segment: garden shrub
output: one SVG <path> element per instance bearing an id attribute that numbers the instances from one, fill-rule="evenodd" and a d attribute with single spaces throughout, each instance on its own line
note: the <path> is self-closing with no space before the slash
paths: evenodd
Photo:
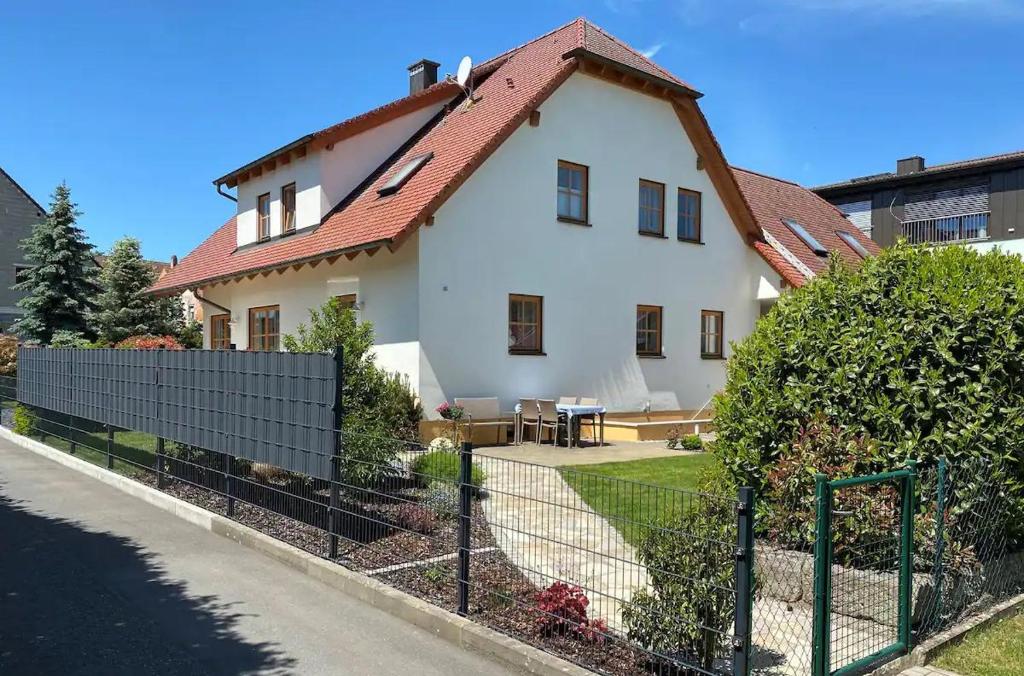
<path id="1" fill-rule="evenodd" d="M 1024 497 L 1024 386 L 1024 260 L 994 251 L 984 254 L 962 247 L 923 249 L 900 244 L 866 261 L 858 270 L 849 270 L 833 259 L 827 272 L 800 289 L 784 294 L 747 339 L 734 347 L 725 388 L 715 399 L 716 451 L 739 482 L 764 490 L 773 468 L 789 459 L 804 427 L 819 413 L 833 426 L 872 440 L 871 446 L 855 451 L 871 454 L 833 472 L 874 472 L 900 468 L 912 457 L 928 468 L 942 455 L 955 467 L 982 457 L 990 459 L 988 474 L 978 480 L 1003 483 L 1014 508 L 1007 524 L 1020 524 Z"/>
<path id="2" fill-rule="evenodd" d="M 680 654 L 709 671 L 716 657 L 726 649 L 729 639 L 729 630 L 734 619 L 734 563 L 731 547 L 724 544 L 735 540 L 735 523 L 734 500 L 707 498 L 675 517 L 643 533 L 637 554 L 648 571 L 648 587 L 635 590 L 631 600 L 621 610 L 629 639 L 641 645 L 666 654 Z"/>
<path id="3" fill-rule="evenodd" d="M 678 443 L 678 448 L 685 450 L 703 450 L 703 444 L 698 434 L 688 434 L 690 435 L 685 435 L 679 438 Z"/>
<path id="4" fill-rule="evenodd" d="M 24 436 L 30 436 L 35 429 L 39 417 L 28 407 L 22 404 L 17 404 L 14 409 L 13 414 L 13 424 L 12 429 L 14 433 Z"/>
<path id="5" fill-rule="evenodd" d="M 411 470 L 420 482 L 427 485 L 438 482 L 446 482 L 450 485 L 459 483 L 460 465 L 460 454 L 440 451 L 431 452 L 417 456 L 411 466 Z M 471 469 L 471 484 L 476 488 L 480 488 L 487 477 L 483 469 L 475 465 Z"/>
<path id="6" fill-rule="evenodd" d="M 73 331 L 63 330 L 58 330 L 53 333 L 49 346 L 52 348 L 89 348 L 93 347 L 93 343 L 85 337 L 82 333 Z"/>
<path id="7" fill-rule="evenodd" d="M 179 350 L 186 349 L 172 336 L 138 335 L 128 337 L 113 345 L 117 349 L 156 349 Z"/>
<path id="8" fill-rule="evenodd" d="M 454 485 L 440 481 L 432 481 L 424 491 L 419 502 L 432 510 L 441 520 L 454 520 L 459 515 L 459 499 L 458 488 Z"/>
<path id="9" fill-rule="evenodd" d="M 599 643 L 603 643 L 608 630 L 605 620 L 588 618 L 589 599 L 580 587 L 570 585 L 561 581 L 556 581 L 547 588 L 536 594 L 536 625 L 539 634 L 543 636 L 559 636 L 574 635 L 588 641 Z"/>
<path id="10" fill-rule="evenodd" d="M 400 528 L 420 534 L 429 534 L 435 530 L 438 524 L 438 517 L 430 508 L 422 504 L 410 503 L 403 503 L 396 509 L 394 517 L 396 523 Z"/>
<path id="11" fill-rule="evenodd" d="M 13 377 L 17 376 L 17 355 L 18 341 L 16 337 L 11 335 L 0 334 L 0 376 Z"/>

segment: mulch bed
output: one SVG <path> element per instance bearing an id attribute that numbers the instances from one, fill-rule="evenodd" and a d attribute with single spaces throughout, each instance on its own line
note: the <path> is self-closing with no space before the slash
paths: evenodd
<path id="1" fill-rule="evenodd" d="M 474 501 L 471 537 L 471 549 L 495 547 L 492 551 L 472 554 L 470 569 L 470 618 L 503 633 L 599 672 L 627 676 L 649 676 L 653 673 L 663 674 L 649 664 L 647 654 L 619 636 L 610 636 L 601 641 L 589 641 L 575 635 L 542 635 L 538 629 L 534 598 L 539 591 L 497 547 L 479 501 Z M 343 500 L 342 509 L 351 509 L 352 520 L 374 524 L 372 538 L 340 539 L 338 563 L 362 572 L 379 571 L 373 576 L 392 586 L 453 612 L 457 605 L 456 557 L 383 572 L 379 569 L 452 554 L 457 551 L 457 519 L 441 520 L 429 535 L 403 530 L 394 525 L 396 505 L 415 496 L 415 491 L 397 490 L 396 501 L 357 504 Z M 328 557 L 328 535 L 323 529 L 260 506 L 240 501 L 235 502 L 233 520 L 319 556 Z M 228 498 L 209 489 L 170 477 L 163 491 L 218 514 L 226 514 Z M 141 473 L 135 478 L 155 488 L 157 481 L 154 473 Z M 318 508 L 314 501 L 320 498 L 308 496 L 296 500 Z M 281 486 L 273 486 L 275 493 L 284 490 Z"/>

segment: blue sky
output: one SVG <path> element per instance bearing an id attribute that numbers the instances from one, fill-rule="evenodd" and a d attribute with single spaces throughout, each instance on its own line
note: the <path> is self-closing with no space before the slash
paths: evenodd
<path id="1" fill-rule="evenodd" d="M 406 66 L 424 56 L 442 62 L 442 72 L 454 71 L 462 54 L 482 60 L 583 14 L 705 93 L 702 106 L 731 163 L 813 185 L 893 169 L 896 158 L 921 153 L 930 164 L 1024 148 L 1024 58 L 1024 0 L 562 0 L 502 2 L 235 2 L 143 1 L 4 3 L 0 22 L 0 165 L 45 205 L 55 183 L 66 179 L 84 215 L 81 221 L 93 242 L 103 249 L 125 233 L 140 237 L 147 257 L 183 256 L 232 213 L 234 205 L 216 194 L 210 180 L 288 141 L 400 96 L 408 90 Z"/>

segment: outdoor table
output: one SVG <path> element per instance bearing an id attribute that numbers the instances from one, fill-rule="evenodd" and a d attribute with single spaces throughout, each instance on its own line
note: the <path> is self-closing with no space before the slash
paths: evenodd
<path id="1" fill-rule="evenodd" d="M 567 418 L 567 429 L 568 447 L 573 448 L 573 428 L 574 430 L 573 418 L 585 415 L 596 415 L 599 417 L 600 429 L 600 445 L 604 446 L 604 427 L 606 408 L 600 405 L 564 404 L 556 404 L 556 408 L 558 412 L 566 414 Z"/>

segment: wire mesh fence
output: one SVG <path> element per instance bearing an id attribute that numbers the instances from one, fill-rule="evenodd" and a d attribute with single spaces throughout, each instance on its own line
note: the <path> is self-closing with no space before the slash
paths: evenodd
<path id="1" fill-rule="evenodd" d="M 331 465 L 334 478 L 325 479 L 37 407 L 20 407 L 15 420 L 14 381 L 0 379 L 5 423 L 44 442 L 374 578 L 591 669 L 611 674 L 710 674 L 747 673 L 743 659 L 749 640 L 750 572 L 742 561 L 752 561 L 752 503 L 743 515 L 738 497 L 686 491 L 489 456 L 443 442 L 433 446 L 333 429 L 342 440 L 339 454 L 312 460 L 312 466 Z M 287 453 L 289 442 L 282 436 L 274 443 Z M 325 452 L 303 447 L 304 454 Z"/>

